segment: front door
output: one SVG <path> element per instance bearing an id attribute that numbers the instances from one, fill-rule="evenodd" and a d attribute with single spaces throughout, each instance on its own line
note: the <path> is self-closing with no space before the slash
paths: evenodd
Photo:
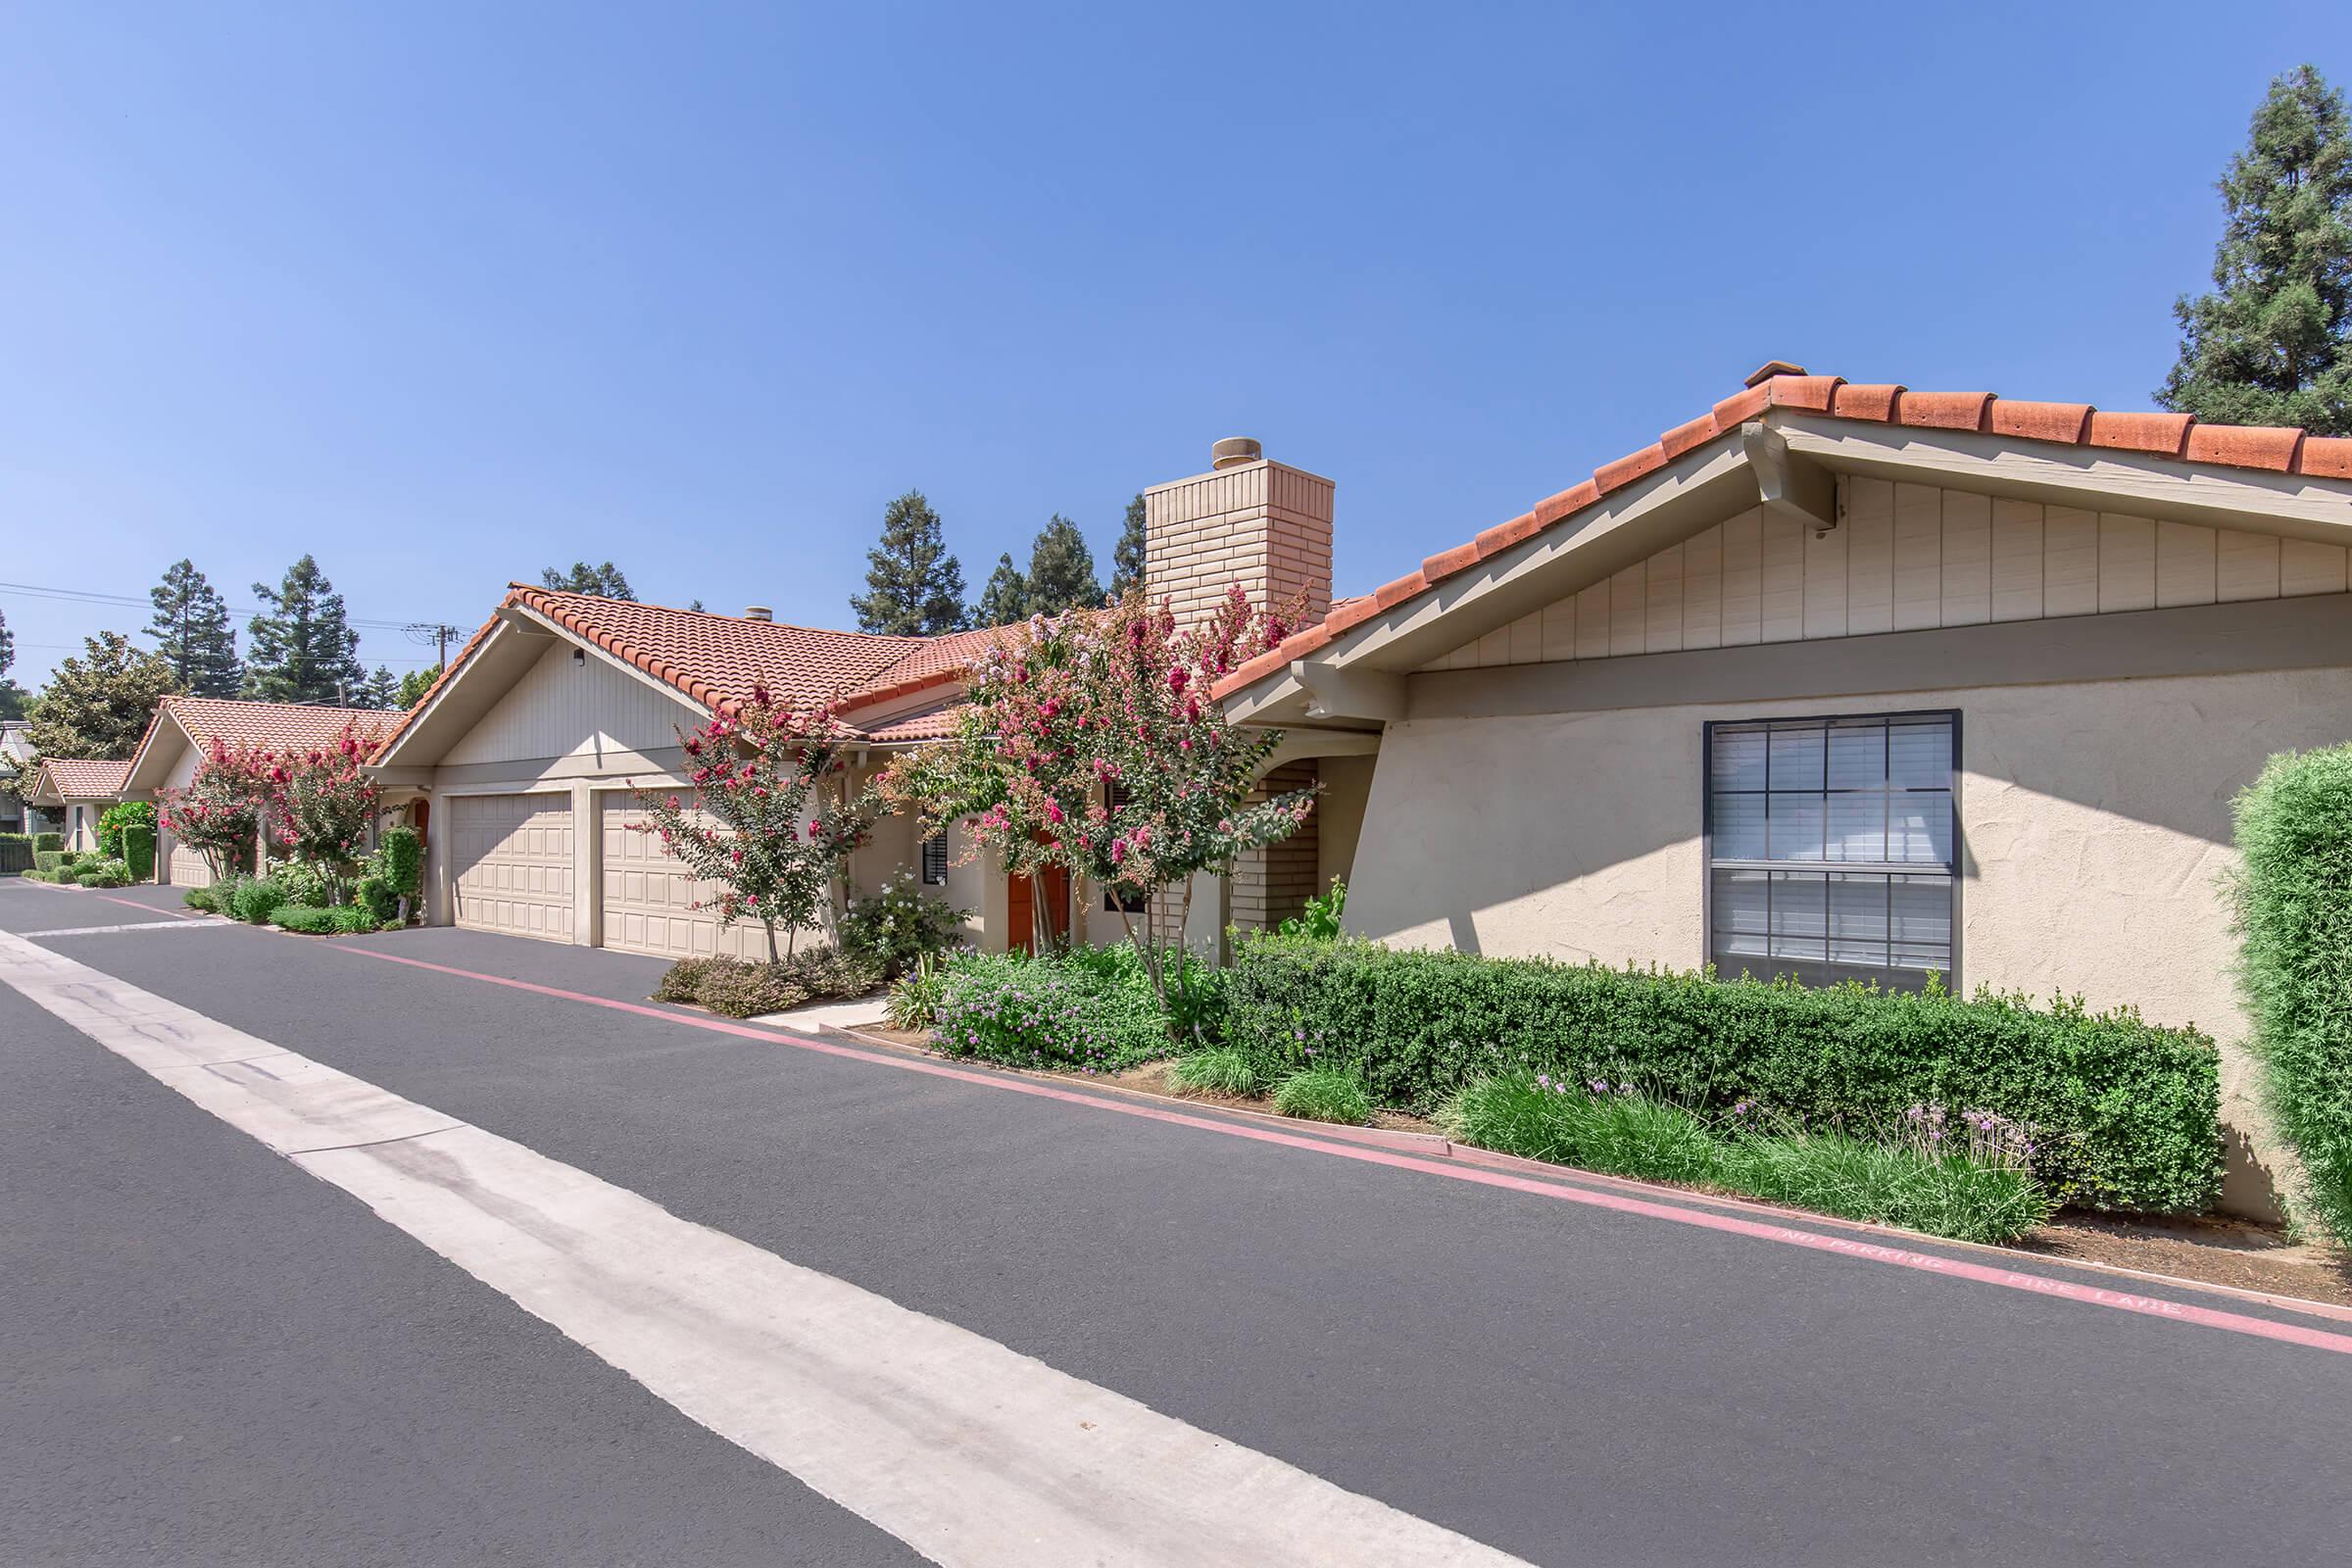
<path id="1" fill-rule="evenodd" d="M 1031 954 L 1034 944 L 1034 901 L 1036 896 L 1032 876 L 1014 873 L 1007 878 L 1007 947 L 1012 951 Z M 1048 926 L 1057 940 L 1066 938 L 1069 931 L 1069 877 L 1065 868 L 1048 867 L 1039 878 L 1045 890 Z"/>

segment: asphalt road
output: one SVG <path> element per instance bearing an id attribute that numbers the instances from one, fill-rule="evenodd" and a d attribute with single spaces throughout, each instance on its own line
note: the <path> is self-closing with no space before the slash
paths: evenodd
<path id="1" fill-rule="evenodd" d="M 319 943 L 225 928 L 34 938 L 65 956 L 625 1187 L 682 1216 L 989 1339 L 1449 1530 L 1541 1564 L 2331 1561 L 2352 1493 L 2343 1451 L 2352 1357 L 1175 1126 L 369 959 L 357 947 L 618 1000 L 645 998 L 659 962 L 448 930 Z M 0 1563 L 877 1563 L 914 1560 L 903 1544 L 691 1421 L 544 1323 L 3 987 L 0 996 Z M 21 933 L 146 918 L 124 904 L 0 881 L 0 927 Z"/>

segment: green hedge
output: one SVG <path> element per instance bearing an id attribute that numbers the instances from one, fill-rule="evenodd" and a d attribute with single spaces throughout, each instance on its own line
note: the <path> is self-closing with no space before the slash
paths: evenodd
<path id="1" fill-rule="evenodd" d="M 1018 954 L 962 954 L 950 959 L 945 969 L 933 1044 L 951 1054 L 979 1057 L 1012 1065 L 1092 1072 L 1120 1070 L 1172 1053 L 1169 1029 L 1139 956 L 1124 944 L 1034 958 Z"/>
<path id="2" fill-rule="evenodd" d="M 33 847 L 36 852 L 58 852 L 64 849 L 64 836 L 62 832 L 49 831 L 33 834 Z"/>
<path id="3" fill-rule="evenodd" d="M 2352 745 L 2276 757 L 2233 805 L 2242 866 L 2233 890 L 2242 952 L 2238 977 L 2254 1022 L 2253 1049 L 2262 1061 L 2265 1098 L 2279 1133 L 2296 1152 L 2305 1167 L 2293 1198 L 2340 1239 L 2352 1238 Z"/>
<path id="4" fill-rule="evenodd" d="M 52 849 L 34 851 L 33 871 L 44 876 L 75 861 L 79 858 L 73 852 Z"/>
<path id="5" fill-rule="evenodd" d="M 1824 989 L 1425 951 L 1257 937 L 1243 941 L 1226 989 L 1226 1034 L 1270 1078 L 1306 1064 L 1356 1071 L 1381 1103 L 1430 1113 L 1465 1085 L 1512 1068 L 1639 1085 L 1643 1093 L 1701 1110 L 1726 1110 L 1743 1099 L 1817 1127 L 1865 1133 L 1897 1125 L 1913 1103 L 1994 1111 L 2037 1130 L 2036 1174 L 2059 1200 L 2103 1207 L 2194 1213 L 2218 1197 L 2222 1162 L 2217 1048 L 2194 1029 L 2157 1029 L 2128 1011 L 2093 1015 L 2075 1003 L 2038 1008 L 2018 998 L 1883 994 L 1852 986 Z"/>
<path id="6" fill-rule="evenodd" d="M 138 882 L 149 882 L 154 876 L 157 848 L 157 832 L 153 826 L 133 823 L 124 826 L 121 833 L 122 860 L 126 863 L 131 879 Z"/>

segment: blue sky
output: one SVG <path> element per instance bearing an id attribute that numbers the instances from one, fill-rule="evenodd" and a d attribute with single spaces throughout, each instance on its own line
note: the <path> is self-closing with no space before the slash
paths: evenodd
<path id="1" fill-rule="evenodd" d="M 2271 76 L 2305 59 L 2352 80 L 2352 7 L 2297 6 L 1181 7 L 212 4 L 10 6 L 0 20 L 0 581 L 136 596 L 186 554 L 238 605 L 308 550 L 366 619 L 480 621 L 511 578 L 581 557 L 618 562 L 644 598 L 843 625 L 885 501 L 912 485 L 933 497 L 973 588 L 1057 509 L 1080 521 L 1104 563 L 1128 495 L 1202 467 L 1211 439 L 1239 432 L 1338 482 L 1339 589 L 1367 589 L 1697 413 L 1773 356 L 1853 378 L 2146 407 L 2173 355 L 2172 298 L 2203 284 L 2221 217 L 2211 186 Z M 27 685 L 90 630 L 144 624 L 140 611 L 0 593 Z M 430 653 L 370 630 L 363 655 L 404 669 Z"/>

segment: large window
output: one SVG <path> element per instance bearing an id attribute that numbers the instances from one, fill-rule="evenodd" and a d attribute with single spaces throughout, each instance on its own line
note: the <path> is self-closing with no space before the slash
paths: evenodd
<path id="1" fill-rule="evenodd" d="M 1954 910 L 1957 859 L 1954 780 L 1958 724 L 1955 712 L 1710 724 L 1705 735 L 1709 953 L 1720 974 L 1789 975 L 1809 985 L 1860 978 L 1902 990 L 1919 990 L 1931 970 L 1955 978 Z"/>

